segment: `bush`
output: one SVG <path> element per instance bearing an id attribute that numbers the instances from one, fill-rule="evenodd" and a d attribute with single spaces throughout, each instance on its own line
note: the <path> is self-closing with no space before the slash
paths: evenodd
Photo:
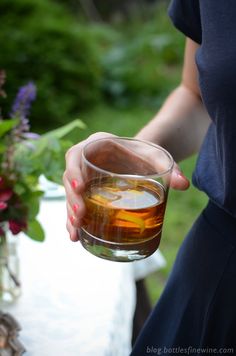
<path id="1" fill-rule="evenodd" d="M 8 76 L 7 80 L 6 91 L 14 96 L 14 89 L 32 79 L 38 87 L 38 98 L 33 108 L 32 115 L 34 126 L 43 128 L 58 125 L 73 117 L 83 108 L 90 107 L 98 101 L 100 96 L 101 76 L 100 62 L 96 55 L 96 48 L 92 34 L 86 26 L 78 24 L 73 16 L 68 13 L 63 5 L 57 4 L 49 0 L 17 0 L 13 1 L 1 0 L 0 5 L 0 39 L 1 49 L 0 68 L 4 68 Z M 7 103 L 11 102 L 12 97 L 8 97 Z"/>
<path id="2" fill-rule="evenodd" d="M 166 94 L 166 90 L 169 90 L 172 83 L 171 72 L 171 65 L 178 63 L 178 57 L 175 52 L 172 39 L 169 35 L 156 35 L 154 36 L 145 38 L 143 36 L 128 43 L 112 48 L 108 54 L 104 58 L 103 62 L 105 75 L 103 84 L 105 92 L 114 99 L 126 102 L 132 100 L 140 101 L 140 99 L 155 97 Z"/>
<path id="3" fill-rule="evenodd" d="M 182 61 L 184 38 L 171 25 L 167 15 L 167 6 L 165 2 L 157 6 L 146 22 L 134 16 L 130 21 L 117 24 L 86 24 L 78 23 L 78 11 L 72 13 L 71 9 L 77 3 L 73 0 L 69 0 L 68 4 L 63 0 L 0 0 L 0 42 L 1 48 L 0 67 L 5 68 L 8 74 L 6 91 L 11 94 L 6 102 L 6 106 L 11 102 L 14 95 L 14 89 L 33 79 L 38 89 L 38 98 L 33 106 L 32 115 L 32 125 L 34 130 L 43 130 L 63 124 L 80 114 L 82 109 L 88 110 L 100 101 L 106 99 L 109 104 L 118 104 L 122 106 L 133 105 L 157 106 L 171 89 L 175 86 L 179 78 L 179 65 Z M 4 107 L 4 112 L 8 112 L 10 107 Z"/>
<path id="4" fill-rule="evenodd" d="M 143 103 L 147 104 L 160 102 L 175 85 L 178 81 L 180 72 L 179 68 L 182 63 L 184 43 L 184 37 L 175 30 L 168 17 L 167 12 L 167 4 L 164 3 L 157 6 L 151 18 L 146 21 L 134 20 L 122 25 L 122 32 L 123 36 L 104 54 L 102 63 L 104 72 L 103 81 L 103 88 L 108 97 L 124 105 L 131 102 Z"/>

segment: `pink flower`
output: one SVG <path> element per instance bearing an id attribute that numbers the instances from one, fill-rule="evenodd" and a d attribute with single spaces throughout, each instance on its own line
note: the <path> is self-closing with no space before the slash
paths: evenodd
<path id="1" fill-rule="evenodd" d="M 25 222 L 22 222 L 13 220 L 9 220 L 9 228 L 11 231 L 13 235 L 17 235 L 20 232 L 26 229 L 27 226 Z"/>
<path id="2" fill-rule="evenodd" d="M 11 198 L 13 194 L 13 190 L 9 188 L 7 188 L 1 191 L 0 192 L 0 202 L 4 202 L 8 201 Z"/>
<path id="3" fill-rule="evenodd" d="M 0 201 L 0 211 L 3 210 L 5 210 L 6 209 L 8 205 L 3 201 Z"/>

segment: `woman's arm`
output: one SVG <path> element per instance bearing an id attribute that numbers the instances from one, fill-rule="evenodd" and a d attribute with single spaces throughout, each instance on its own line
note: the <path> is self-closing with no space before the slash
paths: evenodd
<path id="1" fill-rule="evenodd" d="M 197 70 L 195 60 L 196 49 L 200 46 L 191 40 L 187 38 L 186 45 L 184 63 L 181 83 L 169 96 L 156 116 L 135 136 L 138 138 L 148 140 L 159 144 L 167 149 L 173 156 L 177 162 L 192 155 L 198 151 L 210 122 L 210 119 L 202 103 L 199 90 Z"/>

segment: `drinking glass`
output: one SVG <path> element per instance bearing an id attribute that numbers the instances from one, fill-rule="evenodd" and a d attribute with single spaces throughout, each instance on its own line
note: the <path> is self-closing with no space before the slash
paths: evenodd
<path id="1" fill-rule="evenodd" d="M 86 206 L 86 212 L 84 217 L 80 234 L 80 240 L 85 249 L 97 256 L 109 260 L 126 262 L 143 259 L 154 253 L 159 246 L 168 193 L 173 167 L 173 157 L 163 148 L 150 142 L 131 138 L 111 136 L 90 142 L 83 148 L 81 166 L 85 187 L 83 198 Z"/>

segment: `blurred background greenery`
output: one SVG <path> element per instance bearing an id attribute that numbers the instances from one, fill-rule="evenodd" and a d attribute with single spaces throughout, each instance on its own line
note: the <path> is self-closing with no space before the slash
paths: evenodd
<path id="1" fill-rule="evenodd" d="M 123 1 L 112 0 L 107 4 L 101 1 L 59 0 L 14 0 L 16 1 L 0 0 L 0 33 L 1 53 L 0 64 L 7 72 L 8 78 L 6 88 L 8 95 L 5 106 L 9 105 L 18 87 L 29 80 L 34 80 L 38 89 L 38 97 L 33 109 L 31 122 L 34 129 L 43 131 L 49 127 L 59 126 L 78 116 L 86 121 L 90 132 L 104 126 L 101 115 L 95 120 L 90 118 L 90 110 L 99 108 L 99 114 L 104 109 L 110 123 L 113 109 L 120 110 L 119 116 L 126 115 L 128 111 L 139 106 L 141 110 L 150 110 L 150 117 L 160 104 L 163 98 L 176 83 L 179 77 L 178 66 L 181 62 L 183 49 L 183 38 L 172 27 L 166 13 L 167 1 L 157 1 L 153 3 L 138 0 L 130 2 L 129 6 Z M 97 3 L 99 21 L 93 21 L 94 13 L 88 5 L 82 7 L 82 4 Z M 137 125 L 126 133 L 133 134 L 143 123 L 142 112 L 134 121 Z M 113 120 L 112 127 L 116 130 L 117 115 Z M 108 106 L 111 112 L 107 111 Z"/>
<path id="2" fill-rule="evenodd" d="M 128 2 L 124 0 L 111 0 L 107 2 L 100 0 L 0 0 L 0 44 L 1 48 L 0 67 L 7 71 L 7 83 L 5 87 L 8 96 L 3 105 L 3 112 L 9 112 L 11 103 L 18 87 L 31 80 L 37 84 L 38 96 L 33 108 L 31 119 L 32 129 L 40 133 L 67 123 L 76 118 L 80 118 L 88 126 L 73 138 L 75 143 L 97 131 L 109 131 L 117 135 L 132 136 L 151 118 L 158 109 L 166 96 L 178 83 L 180 79 L 185 37 L 173 28 L 167 15 L 168 0 L 132 0 Z M 162 290 L 173 263 L 175 256 L 183 237 L 206 201 L 204 196 L 191 187 L 188 192 L 171 191 L 170 195 L 165 225 L 160 249 L 168 262 L 166 268 L 148 277 L 147 284 L 153 303 L 157 300 Z M 195 161 L 194 157 L 182 163 L 183 170 L 190 180 Z"/>

